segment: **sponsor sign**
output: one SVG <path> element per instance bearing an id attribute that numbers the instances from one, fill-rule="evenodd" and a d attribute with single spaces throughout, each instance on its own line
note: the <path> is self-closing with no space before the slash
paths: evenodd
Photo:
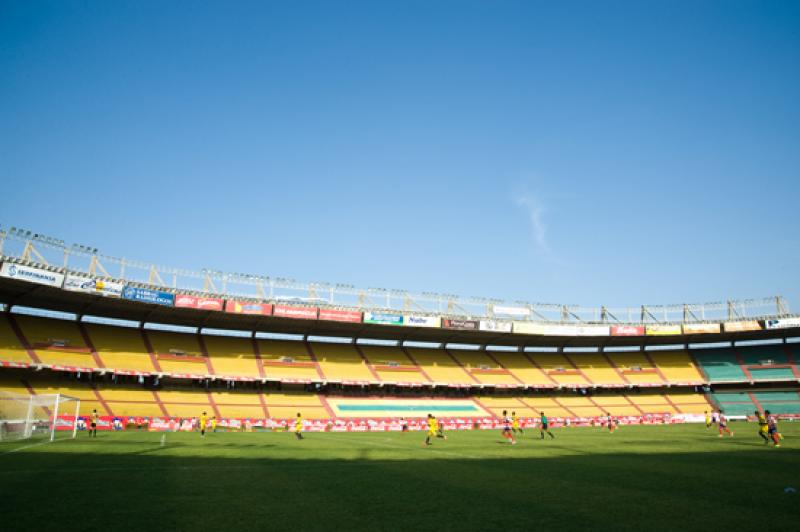
<path id="1" fill-rule="evenodd" d="M 355 311 L 328 309 L 319 309 L 319 314 L 318 319 L 321 320 L 356 323 L 361 323 L 362 319 L 362 315 L 361 312 Z"/>
<path id="2" fill-rule="evenodd" d="M 519 317 L 529 316 L 531 311 L 527 308 L 523 307 L 519 307 L 503 306 L 493 305 L 493 313 L 496 315 L 505 315 Z"/>
<path id="3" fill-rule="evenodd" d="M 530 322 L 520 321 L 513 321 L 513 332 L 517 334 L 544 335 L 545 333 L 544 331 L 545 327 L 543 324 Z"/>
<path id="4" fill-rule="evenodd" d="M 318 309 L 315 307 L 295 307 L 276 305 L 273 310 L 273 316 L 297 319 L 317 319 L 318 313 Z"/>
<path id="5" fill-rule="evenodd" d="M 544 325 L 544 335 L 549 336 L 577 336 L 578 332 L 577 331 L 578 327 L 574 325 Z"/>
<path id="6" fill-rule="evenodd" d="M 92 293 L 108 297 L 122 297 L 122 292 L 125 284 L 94 278 L 83 277 L 72 274 L 68 274 L 64 280 L 63 288 L 70 291 L 74 291 Z"/>
<path id="7" fill-rule="evenodd" d="M 404 325 L 408 326 L 417 327 L 436 328 L 440 327 L 441 323 L 441 318 L 439 317 L 426 316 L 410 315 L 404 315 Z"/>
<path id="8" fill-rule="evenodd" d="M 225 303 L 225 312 L 238 314 L 257 315 L 272 315 L 272 305 L 263 303 L 255 303 L 232 300 L 227 300 Z"/>
<path id="9" fill-rule="evenodd" d="M 447 319 L 443 319 L 442 322 L 442 327 L 450 329 L 469 330 L 479 330 L 479 321 L 475 320 Z"/>
<path id="10" fill-rule="evenodd" d="M 787 318 L 785 319 L 777 319 L 765 320 L 765 329 L 780 329 L 787 328 L 800 327 L 800 318 Z"/>
<path id="11" fill-rule="evenodd" d="M 216 298 L 209 298 L 186 295 L 176 295 L 175 300 L 175 307 L 188 308 L 203 310 L 222 311 L 223 309 L 223 300 Z"/>
<path id="12" fill-rule="evenodd" d="M 174 304 L 175 295 L 171 293 L 148 289 L 144 288 L 140 288 L 128 285 L 122 290 L 122 298 L 141 302 L 169 306 L 173 306 Z"/>
<path id="13" fill-rule="evenodd" d="M 512 324 L 513 323 L 509 322 L 490 320 L 481 320 L 479 324 L 479 329 L 482 331 L 487 331 L 509 333 L 512 331 Z"/>
<path id="14" fill-rule="evenodd" d="M 645 336 L 645 326 L 611 326 L 610 332 L 611 336 Z"/>
<path id="15" fill-rule="evenodd" d="M 577 326 L 576 331 L 578 336 L 610 336 L 610 326 L 594 325 L 588 325 L 586 326 Z"/>
<path id="16" fill-rule="evenodd" d="M 380 324 L 387 325 L 403 325 L 405 316 L 396 314 L 389 314 L 381 313 L 365 312 L 363 318 L 364 323 Z"/>
<path id="17" fill-rule="evenodd" d="M 752 331 L 756 331 L 761 330 L 761 326 L 757 320 L 746 320 L 742 321 L 726 322 L 723 325 L 725 332 L 733 332 Z"/>
<path id="18" fill-rule="evenodd" d="M 683 334 L 716 334 L 720 333 L 720 323 L 697 323 L 695 324 L 683 324 Z"/>
<path id="19" fill-rule="evenodd" d="M 646 325 L 646 336 L 661 336 L 680 335 L 682 334 L 682 330 L 680 325 Z"/>
<path id="20" fill-rule="evenodd" d="M 10 263 L 3 263 L 0 269 L 0 276 L 48 286 L 61 287 L 64 281 L 64 276 L 65 275 L 38 268 Z"/>

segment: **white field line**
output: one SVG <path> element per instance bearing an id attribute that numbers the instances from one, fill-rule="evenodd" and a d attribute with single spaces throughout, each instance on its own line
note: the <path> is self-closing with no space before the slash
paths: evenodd
<path id="1" fill-rule="evenodd" d="M 166 441 L 166 433 L 163 433 L 160 442 L 160 447 L 164 448 Z"/>

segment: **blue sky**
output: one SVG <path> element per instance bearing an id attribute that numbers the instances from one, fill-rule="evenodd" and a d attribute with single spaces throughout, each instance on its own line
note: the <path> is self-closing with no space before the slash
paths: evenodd
<path id="1" fill-rule="evenodd" d="M 98 248 L 105 253 L 191 269 L 210 268 L 351 284 L 548 302 L 614 306 L 707 301 L 784 294 L 800 310 L 798 201 L 800 186 L 800 2 L 427 2 L 4 2 L 0 5 L 0 221 Z"/>

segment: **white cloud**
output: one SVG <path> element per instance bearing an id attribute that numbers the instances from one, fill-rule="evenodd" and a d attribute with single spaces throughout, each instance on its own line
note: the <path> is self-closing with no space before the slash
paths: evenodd
<path id="1" fill-rule="evenodd" d="M 544 216 L 546 209 L 540 200 L 532 194 L 526 192 L 517 196 L 516 203 L 525 209 L 527 212 L 536 245 L 543 254 L 550 256 L 552 254 L 547 235 L 548 227 L 544 220 Z"/>

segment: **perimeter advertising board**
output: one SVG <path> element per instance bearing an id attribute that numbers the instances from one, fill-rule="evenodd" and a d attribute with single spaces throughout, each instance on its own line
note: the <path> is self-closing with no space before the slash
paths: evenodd
<path id="1" fill-rule="evenodd" d="M 471 331 L 479 330 L 479 321 L 475 320 L 449 319 L 442 319 L 442 327 L 449 329 L 468 330 L 473 330 Z"/>
<path id="2" fill-rule="evenodd" d="M 80 276 L 72 274 L 68 274 L 65 279 L 63 286 L 65 290 L 89 293 L 97 294 L 107 297 L 115 297 L 120 298 L 125 285 L 122 283 L 107 281 L 100 279 Z"/>
<path id="3" fill-rule="evenodd" d="M 319 309 L 319 314 L 318 319 L 320 320 L 355 323 L 361 323 L 362 319 L 362 313 L 357 311 L 352 311 L 332 309 Z"/>
<path id="4" fill-rule="evenodd" d="M 404 325 L 407 326 L 429 328 L 439 328 L 441 324 L 441 318 L 439 317 L 413 315 L 404 315 Z"/>
<path id="5" fill-rule="evenodd" d="M 280 305 L 276 305 L 273 310 L 273 316 L 278 317 L 283 317 L 297 319 L 317 319 L 318 313 L 318 309 L 315 307 L 293 307 Z"/>
<path id="6" fill-rule="evenodd" d="M 665 336 L 680 335 L 682 334 L 682 330 L 680 325 L 646 325 L 646 336 Z"/>
<path id="7" fill-rule="evenodd" d="M 610 332 L 611 336 L 645 336 L 645 326 L 611 326 Z"/>
<path id="8" fill-rule="evenodd" d="M 268 304 L 247 302 L 234 300 L 227 300 L 225 304 L 225 311 L 229 313 L 252 315 L 263 315 L 268 316 L 272 314 L 272 305 Z"/>
<path id="9" fill-rule="evenodd" d="M 735 332 L 754 331 L 758 331 L 762 329 L 761 326 L 757 320 L 744 320 L 742 321 L 724 322 L 723 327 L 725 332 Z"/>
<path id="10" fill-rule="evenodd" d="M 59 273 L 51 272 L 47 270 L 38 268 L 11 263 L 3 263 L 0 269 L 0 276 L 53 287 L 62 287 L 64 280 L 64 275 Z"/>
<path id="11" fill-rule="evenodd" d="M 577 326 L 576 328 L 577 336 L 610 336 L 610 326 L 596 325 L 587 325 L 585 326 Z"/>
<path id="12" fill-rule="evenodd" d="M 175 295 L 171 293 L 136 287 L 128 285 L 122 290 L 122 298 L 145 303 L 156 304 L 166 306 L 174 306 Z"/>
<path id="13" fill-rule="evenodd" d="M 387 325 L 403 325 L 404 321 L 404 316 L 399 314 L 378 313 L 370 312 L 365 312 L 363 318 L 364 323 Z"/>
<path id="14" fill-rule="evenodd" d="M 222 311 L 224 303 L 222 299 L 214 298 L 199 297 L 188 295 L 182 295 L 176 295 L 175 302 L 176 307 L 196 309 L 201 310 Z"/>
<path id="15" fill-rule="evenodd" d="M 720 323 L 697 323 L 695 324 L 683 324 L 683 334 L 716 334 L 720 333 Z"/>
<path id="16" fill-rule="evenodd" d="M 785 319 L 777 319 L 765 320 L 765 329 L 780 329 L 787 328 L 800 327 L 800 318 L 787 318 Z"/>
<path id="17" fill-rule="evenodd" d="M 509 322 L 490 320 L 481 320 L 479 324 L 479 329 L 482 331 L 487 331 L 509 333 L 512 331 L 512 324 L 513 323 Z"/>

